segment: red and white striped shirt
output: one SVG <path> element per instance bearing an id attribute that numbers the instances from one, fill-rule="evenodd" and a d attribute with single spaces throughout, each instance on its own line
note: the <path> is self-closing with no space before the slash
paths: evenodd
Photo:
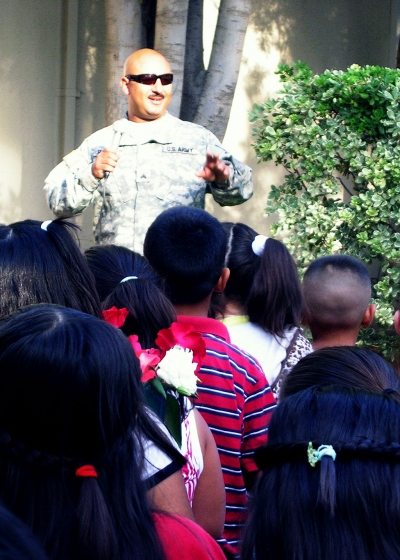
<path id="1" fill-rule="evenodd" d="M 226 516 L 223 537 L 230 546 L 221 546 L 237 555 L 242 528 L 246 519 L 247 507 L 247 496 L 243 473 L 253 473 L 259 470 L 253 459 L 254 449 L 265 444 L 267 439 L 267 426 L 276 402 L 264 373 L 256 360 L 231 343 L 227 329 L 221 322 L 209 318 L 186 316 L 178 316 L 178 322 L 189 325 L 201 333 L 206 345 L 206 356 L 203 360 L 198 376 L 201 380 L 197 387 L 198 395 L 195 404 L 209 426 L 214 436 L 220 457 L 226 492 Z"/>

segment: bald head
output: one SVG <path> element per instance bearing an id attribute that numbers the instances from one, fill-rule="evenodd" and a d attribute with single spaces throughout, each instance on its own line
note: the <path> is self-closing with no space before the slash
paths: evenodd
<path id="1" fill-rule="evenodd" d="M 152 49 L 144 48 L 146 49 L 141 49 L 134 52 L 126 59 L 124 66 L 124 76 L 130 74 L 135 74 L 133 75 L 148 73 L 157 73 L 153 71 L 156 65 L 162 64 L 163 71 L 159 73 L 171 73 L 171 68 L 169 63 L 165 57 L 160 53 Z"/>
<path id="2" fill-rule="evenodd" d="M 170 65 L 164 56 L 160 53 L 151 49 L 142 49 L 132 53 L 126 60 L 124 66 L 124 75 L 121 79 L 121 87 L 128 99 L 128 116 L 129 120 L 139 123 L 144 123 L 158 119 L 163 117 L 166 113 L 171 100 L 172 92 L 172 83 L 163 84 L 159 76 L 172 73 Z M 155 83 L 149 85 L 145 83 L 141 82 L 140 75 L 148 74 L 152 75 Z M 139 77 L 137 81 L 130 77 Z"/>
<path id="3" fill-rule="evenodd" d="M 343 255 L 333 255 L 318 259 L 311 264 L 304 275 L 303 288 L 307 320 L 311 328 L 314 326 L 322 330 L 359 328 L 369 304 L 371 296 L 371 283 L 368 271 L 360 261 L 351 257 Z"/>

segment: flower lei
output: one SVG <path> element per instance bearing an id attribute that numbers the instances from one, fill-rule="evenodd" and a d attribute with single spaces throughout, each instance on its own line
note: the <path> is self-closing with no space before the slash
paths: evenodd
<path id="1" fill-rule="evenodd" d="M 158 348 L 142 349 L 137 335 L 127 336 L 140 363 L 146 400 L 149 406 L 166 424 L 177 442 L 181 446 L 181 433 L 180 426 L 181 420 L 179 395 L 197 398 L 197 383 L 199 379 L 196 375 L 200 368 L 202 359 L 206 354 L 206 347 L 201 335 L 190 326 L 174 322 L 169 328 L 160 330 L 155 341 Z M 129 311 L 125 308 L 119 309 L 114 307 L 103 312 L 103 318 L 118 329 L 123 326 Z M 164 401 L 157 398 L 156 394 L 160 395 Z"/>

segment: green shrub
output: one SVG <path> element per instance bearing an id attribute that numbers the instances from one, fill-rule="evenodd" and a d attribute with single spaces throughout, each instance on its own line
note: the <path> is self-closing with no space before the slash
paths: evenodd
<path id="1" fill-rule="evenodd" d="M 259 161 L 273 160 L 284 167 L 287 173 L 282 184 L 278 186 L 272 185 L 266 209 L 267 214 L 277 213 L 278 219 L 272 226 L 273 233 L 283 236 L 302 269 L 314 259 L 327 254 L 340 253 L 352 255 L 371 265 L 373 280 L 373 295 L 377 308 L 375 327 L 361 333 L 361 343 L 372 347 L 391 360 L 397 359 L 399 352 L 399 340 L 392 328 L 393 307 L 398 307 L 400 278 L 400 75 L 398 70 L 374 66 L 352 65 L 347 71 L 327 70 L 321 75 L 314 75 L 306 64 L 299 62 L 292 66 L 280 65 L 278 72 L 283 88 L 276 98 L 255 106 L 250 116 L 255 125 L 253 133 L 256 138 L 254 148 Z"/>

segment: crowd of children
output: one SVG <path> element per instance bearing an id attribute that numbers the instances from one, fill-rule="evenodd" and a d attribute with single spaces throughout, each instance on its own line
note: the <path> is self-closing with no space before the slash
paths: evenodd
<path id="1" fill-rule="evenodd" d="M 0 227 L 0 509 L 4 539 L 0 528 L 0 557 L 26 559 L 87 560 L 186 560 L 326 560 L 388 560 L 400 556 L 400 496 L 396 482 L 400 467 L 400 382 L 397 372 L 374 352 L 355 346 L 360 326 L 368 326 L 374 318 L 369 272 L 359 260 L 343 255 L 322 257 L 309 265 L 301 285 L 294 260 L 282 242 L 261 235 L 243 223 L 222 223 L 203 210 L 180 205 L 160 213 L 146 233 L 142 255 L 115 244 L 92 247 L 82 254 L 76 240 L 76 227 L 65 219 L 42 222 L 28 220 Z M 301 325 L 309 326 L 313 343 L 306 339 Z M 400 315 L 394 324 L 400 332 Z"/>

